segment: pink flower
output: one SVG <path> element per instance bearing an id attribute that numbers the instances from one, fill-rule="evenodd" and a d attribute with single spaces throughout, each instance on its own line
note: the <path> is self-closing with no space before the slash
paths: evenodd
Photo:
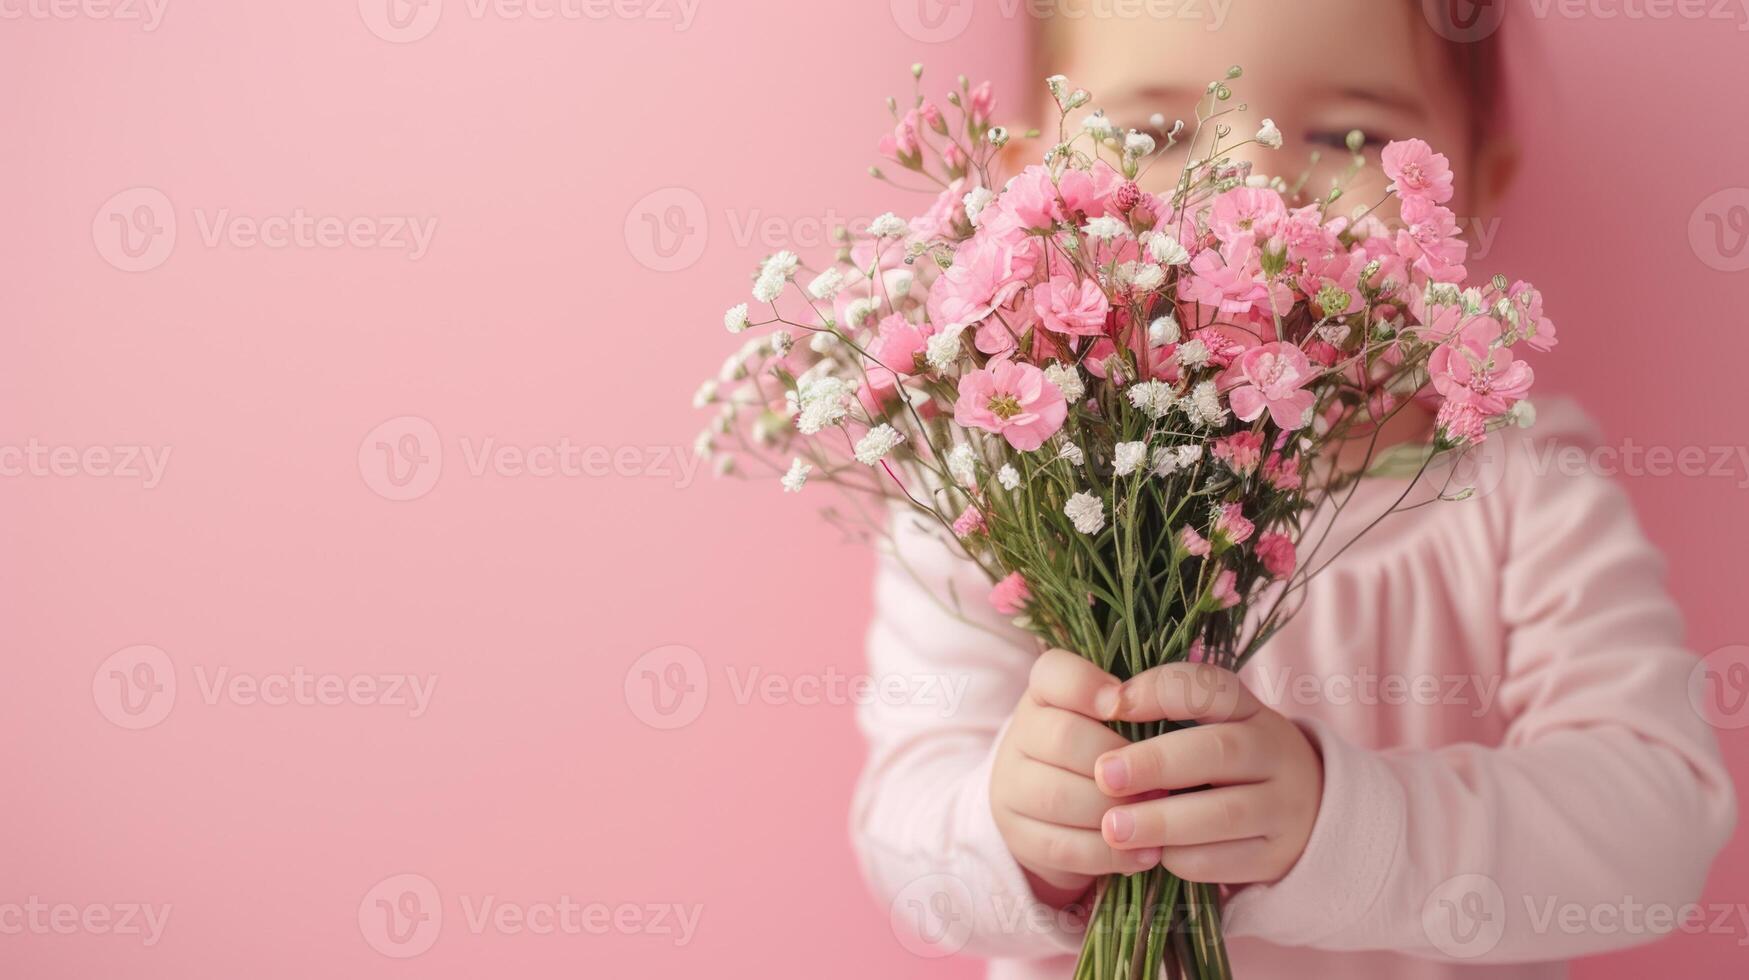
<path id="1" fill-rule="evenodd" d="M 1404 200 L 1400 212 L 1406 227 L 1397 234 L 1397 249 L 1403 259 L 1413 264 L 1416 269 L 1438 281 L 1458 281 L 1464 277 L 1463 265 L 1468 253 L 1468 244 L 1461 237 L 1461 231 L 1452 212 L 1426 198 L 1415 197 Z"/>
<path id="2" fill-rule="evenodd" d="M 1270 281 L 1262 271 L 1261 254 L 1254 236 L 1242 235 L 1218 249 L 1204 249 L 1193 257 L 1190 275 L 1181 279 L 1180 298 L 1213 307 L 1225 314 L 1244 314 L 1259 309 L 1276 314 L 1286 314 L 1293 306 L 1292 288 L 1284 283 Z"/>
<path id="3" fill-rule="evenodd" d="M 1280 194 L 1270 189 L 1241 186 L 1221 194 L 1214 202 L 1210 216 L 1210 227 L 1222 242 L 1231 242 L 1244 235 L 1268 237 L 1287 216 L 1287 210 Z"/>
<path id="4" fill-rule="evenodd" d="M 995 220 L 981 219 L 983 226 L 995 230 L 1022 229 L 1047 229 L 1054 226 L 1059 210 L 1058 191 L 1051 174 L 1045 167 L 1034 165 L 1025 168 L 1011 179 L 994 202 Z"/>
<path id="5" fill-rule="evenodd" d="M 1067 415 L 1067 403 L 1061 391 L 1045 377 L 1044 372 L 1035 366 L 1001 359 L 981 370 L 965 374 L 959 381 L 954 421 L 961 426 L 974 427 L 1002 435 L 1016 450 L 1034 451 L 1062 427 Z"/>
<path id="6" fill-rule="evenodd" d="M 1236 589 L 1236 573 L 1230 569 L 1222 572 L 1218 575 L 1212 589 L 1212 595 L 1221 610 L 1231 608 L 1240 603 L 1241 598 Z"/>
<path id="7" fill-rule="evenodd" d="M 1289 492 L 1299 489 L 1302 484 L 1298 457 L 1285 457 L 1278 452 L 1271 455 L 1264 465 L 1265 479 L 1278 490 Z"/>
<path id="8" fill-rule="evenodd" d="M 1512 286 L 1508 295 L 1520 314 L 1520 333 L 1527 335 L 1527 341 L 1534 350 L 1546 352 L 1557 346 L 1555 323 L 1544 315 L 1541 292 L 1528 283 L 1520 281 Z"/>
<path id="9" fill-rule="evenodd" d="M 918 112 L 913 109 L 898 122 L 891 134 L 882 138 L 878 149 L 884 156 L 907 165 L 917 162 L 921 154 Z"/>
<path id="10" fill-rule="evenodd" d="M 956 536 L 964 538 L 983 532 L 986 528 L 985 518 L 976 506 L 968 506 L 965 510 L 953 523 L 952 528 Z"/>
<path id="11" fill-rule="evenodd" d="M 1424 199 L 1434 204 L 1444 204 L 1454 197 L 1453 176 L 1447 156 L 1434 152 L 1428 143 L 1418 139 L 1389 143 L 1381 153 L 1382 170 L 1394 183 L 1387 189 L 1396 193 L 1406 201 L 1412 199 Z"/>
<path id="12" fill-rule="evenodd" d="M 1456 339 L 1435 349 L 1428 359 L 1428 370 L 1435 388 L 1450 403 L 1469 405 L 1484 416 L 1500 416 L 1527 395 L 1534 379 L 1530 366 L 1516 360 L 1510 348 L 1493 346 L 1502 334 L 1501 324 L 1488 318 L 1478 318 L 1465 327 Z"/>
<path id="13" fill-rule="evenodd" d="M 996 104 L 990 81 L 984 81 L 970 91 L 968 102 L 969 114 L 972 122 L 977 125 L 987 125 L 992 119 Z"/>
<path id="14" fill-rule="evenodd" d="M 1216 541 L 1224 546 L 1238 546 L 1250 539 L 1255 529 L 1255 524 L 1243 516 L 1242 507 L 1238 502 L 1223 504 L 1220 513 L 1215 522 L 1214 533 Z"/>
<path id="15" fill-rule="evenodd" d="M 1189 554 L 1201 557 L 1206 557 L 1211 553 L 1212 544 L 1192 527 L 1187 526 L 1181 531 L 1180 540 L 1182 546 Z"/>
<path id="16" fill-rule="evenodd" d="M 1077 284 L 1073 278 L 1058 275 L 1034 289 L 1034 307 L 1047 329 L 1073 336 L 1098 336 L 1103 334 L 1109 303 L 1097 283 L 1089 278 Z"/>
<path id="17" fill-rule="evenodd" d="M 993 608 L 999 613 L 1005 615 L 1016 615 L 1021 613 L 1031 598 L 1031 593 L 1023 576 L 1016 571 L 1003 579 L 991 590 L 988 598 Z"/>
<path id="18" fill-rule="evenodd" d="M 1230 402 L 1235 415 L 1244 421 L 1255 421 L 1267 408 L 1274 423 L 1286 431 L 1298 429 L 1308 424 L 1316 398 L 1303 387 L 1316 378 L 1316 372 L 1305 354 L 1291 343 L 1275 342 L 1250 349 L 1240 356 L 1222 379 L 1223 387 L 1231 385 Z"/>
<path id="19" fill-rule="evenodd" d="M 1278 532 L 1270 532 L 1259 536 L 1255 551 L 1269 573 L 1276 578 L 1285 579 L 1291 576 L 1295 570 L 1297 559 L 1295 547 L 1291 539 L 1285 534 Z"/>
<path id="20" fill-rule="evenodd" d="M 1256 471 L 1261 462 L 1263 442 L 1262 436 L 1249 430 L 1216 441 L 1212 451 L 1215 458 L 1221 460 L 1236 474 L 1246 478 Z"/>
<path id="21" fill-rule="evenodd" d="M 1085 219 L 1105 216 L 1114 210 L 1115 198 L 1125 185 L 1125 179 L 1107 163 L 1099 160 L 1091 170 L 1070 169 L 1061 174 L 1057 186 L 1059 218 L 1081 224 Z"/>
<path id="22" fill-rule="evenodd" d="M 982 231 L 956 248 L 952 266 L 935 279 L 928 296 L 929 321 L 940 331 L 978 323 L 1019 291 L 1034 271 L 1037 252 L 1030 248 L 1022 247 Z"/>
<path id="23" fill-rule="evenodd" d="M 1445 441 L 1455 445 L 1467 443 L 1478 445 L 1486 440 L 1486 419 L 1472 404 L 1447 401 L 1439 409 L 1436 420 L 1437 429 Z"/>

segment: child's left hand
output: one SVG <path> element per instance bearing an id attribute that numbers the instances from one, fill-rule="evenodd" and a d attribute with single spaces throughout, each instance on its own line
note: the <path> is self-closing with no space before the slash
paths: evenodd
<path id="1" fill-rule="evenodd" d="M 1099 789 L 1115 799 L 1160 792 L 1160 798 L 1117 806 L 1106 812 L 1101 829 L 1105 840 L 1116 849 L 1163 847 L 1162 866 L 1188 881 L 1226 884 L 1276 882 L 1290 871 L 1304 850 L 1321 804 L 1323 769 L 1319 754 L 1297 725 L 1259 701 L 1234 673 L 1207 665 L 1173 664 L 1140 673 L 1098 706 L 1106 720 L 1144 722 L 1167 719 L 1198 722 L 1197 726 L 1107 752 L 1095 764 Z"/>

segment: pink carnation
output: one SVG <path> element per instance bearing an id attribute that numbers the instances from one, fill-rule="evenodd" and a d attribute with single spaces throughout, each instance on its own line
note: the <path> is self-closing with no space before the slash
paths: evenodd
<path id="1" fill-rule="evenodd" d="M 955 422 L 961 426 L 974 427 L 1002 435 L 1016 450 L 1034 451 L 1062 427 L 1067 415 L 1067 403 L 1061 391 L 1035 366 L 1003 359 L 993 362 L 984 369 L 966 374 L 960 379 L 955 407 Z"/>
<path id="2" fill-rule="evenodd" d="M 1181 543 L 1185 550 L 1191 554 L 1200 557 L 1206 557 L 1211 553 L 1212 547 L 1211 543 L 1192 527 L 1187 526 L 1181 531 L 1180 538 Z"/>
<path id="3" fill-rule="evenodd" d="M 1450 403 L 1469 405 L 1484 416 L 1497 416 L 1505 413 L 1515 403 L 1528 395 L 1534 376 L 1531 367 L 1515 358 L 1510 348 L 1492 346 L 1501 337 L 1502 329 L 1498 321 L 1480 317 L 1466 326 L 1455 341 L 1440 346 L 1429 356 L 1428 369 L 1435 388 Z"/>
<path id="4" fill-rule="evenodd" d="M 1216 520 L 1214 532 L 1217 539 L 1230 546 L 1237 546 L 1250 539 L 1255 529 L 1254 523 L 1244 517 L 1241 504 L 1235 502 L 1222 505 L 1220 513 Z"/>
<path id="5" fill-rule="evenodd" d="M 1103 334 L 1109 303 L 1097 283 L 1090 278 L 1077 284 L 1073 278 L 1058 275 L 1034 289 L 1034 307 L 1046 328 L 1056 332 L 1077 336 L 1098 336 Z"/>
<path id="6" fill-rule="evenodd" d="M 1447 156 L 1434 152 L 1428 143 L 1418 139 L 1388 143 L 1381 155 L 1382 170 L 1394 182 L 1388 189 L 1406 200 L 1424 199 L 1434 204 L 1444 204 L 1454 197 L 1453 175 Z"/>
<path id="7" fill-rule="evenodd" d="M 965 510 L 955 521 L 952 526 L 954 533 L 962 539 L 984 531 L 986 527 L 985 518 L 976 506 L 968 506 Z"/>
<path id="8" fill-rule="evenodd" d="M 1232 608 L 1240 603 L 1241 598 L 1236 589 L 1236 573 L 1230 569 L 1222 572 L 1218 575 L 1212 589 L 1212 594 L 1221 609 Z"/>
<path id="9" fill-rule="evenodd" d="M 969 92 L 968 107 L 972 123 L 986 126 L 992 119 L 996 104 L 990 80 L 984 81 Z"/>
<path id="10" fill-rule="evenodd" d="M 1272 233 L 1287 216 L 1287 210 L 1280 194 L 1270 189 L 1241 186 L 1220 195 L 1214 202 L 1210 216 L 1210 228 L 1222 242 L 1232 242 L 1244 235 L 1266 236 Z"/>
<path id="11" fill-rule="evenodd" d="M 1236 361 L 1223 378 L 1223 387 L 1230 387 L 1230 402 L 1235 415 L 1247 422 L 1254 421 L 1267 410 L 1275 424 L 1286 430 L 1299 429 L 1307 424 L 1316 399 L 1313 393 L 1303 388 L 1318 376 L 1306 355 L 1292 343 L 1276 342 L 1249 349 Z"/>
<path id="12" fill-rule="evenodd" d="M 1246 478 L 1256 471 L 1262 460 L 1263 439 L 1258 433 L 1246 431 L 1216 441 L 1212 451 L 1215 458 L 1222 461 L 1236 474 Z"/>
<path id="13" fill-rule="evenodd" d="M 1016 571 L 998 582 L 989 594 L 989 600 L 993 608 L 999 613 L 1005 615 L 1016 615 L 1024 611 L 1025 605 L 1031 598 L 1031 593 L 1023 576 Z"/>
<path id="14" fill-rule="evenodd" d="M 1461 236 L 1462 232 L 1453 213 L 1425 198 L 1409 198 L 1402 203 L 1401 215 L 1406 227 L 1397 235 L 1397 250 L 1404 259 L 1412 263 L 1417 270 L 1439 281 L 1460 281 L 1466 273 L 1462 265 L 1468 255 L 1468 245 Z"/>
<path id="15" fill-rule="evenodd" d="M 1302 484 L 1298 457 L 1285 457 L 1278 452 L 1271 455 L 1264 465 L 1265 479 L 1278 490 L 1291 492 L 1300 488 Z"/>
<path id="16" fill-rule="evenodd" d="M 1279 532 L 1271 532 L 1260 535 L 1254 550 L 1270 574 L 1279 579 L 1289 578 L 1295 571 L 1297 558 L 1294 543 L 1287 535 Z"/>

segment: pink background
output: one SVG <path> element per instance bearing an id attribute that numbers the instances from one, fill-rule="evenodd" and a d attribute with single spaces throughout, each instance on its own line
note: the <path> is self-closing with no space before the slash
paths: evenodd
<path id="1" fill-rule="evenodd" d="M 918 40 L 913 3 L 703 0 L 692 22 L 471 16 L 466 0 L 449 0 L 431 33 L 396 44 L 372 32 L 357 0 L 169 0 L 158 27 L 20 1 L 0 24 L 0 446 L 148 447 L 173 454 L 155 487 L 88 458 L 63 476 L 46 466 L 0 477 L 0 780 L 0 904 L 171 905 L 160 942 L 83 928 L 0 934 L 0 975 L 34 978 L 607 976 L 977 976 L 975 962 L 923 962 L 903 950 L 857 877 L 844 825 L 861 749 L 848 704 L 737 697 L 750 670 L 814 681 L 859 671 L 869 558 L 775 488 L 675 470 L 702 420 L 686 403 L 732 347 L 718 319 L 768 250 L 821 244 L 821 212 L 864 217 L 897 205 L 860 175 L 907 63 L 926 60 L 937 91 L 958 71 L 995 79 L 1011 108 L 1031 89 L 1017 47 L 1026 23 L 990 4 L 945 44 Z M 1749 203 L 1749 135 L 1739 113 L 1749 54 L 1743 21 L 1580 17 L 1534 21 L 1543 90 L 1526 115 L 1530 165 L 1486 262 L 1538 281 L 1561 320 L 1563 345 L 1544 377 L 1585 399 L 1613 440 L 1673 447 L 1742 445 L 1749 275 L 1689 229 L 1703 201 L 1719 215 Z M 1741 555 L 1749 522 L 1741 466 L 1729 476 L 1628 479 L 1702 652 L 1743 643 Z M 471 928 L 466 914 L 488 895 L 501 902 L 700 907 L 688 944 L 646 926 L 570 936 Z M 264 704 L 203 688 L 219 670 L 261 681 L 288 674 L 436 677 L 425 712 L 356 695 L 339 704 Z M 1725 976 L 1745 961 L 1742 932 L 1693 936 L 1578 966 L 1578 977 Z M 444 916 L 433 947 L 408 960 L 378 953 L 371 902 L 405 873 L 434 884 Z M 355 221 L 347 245 L 273 248 L 202 234 L 215 221 L 301 212 Z M 146 197 L 110 199 L 136 186 L 162 192 L 178 228 L 161 265 L 130 273 L 110 211 L 130 221 Z M 470 465 L 485 439 L 496 445 L 600 447 L 591 475 L 537 477 L 510 465 Z M 695 693 L 664 716 L 635 661 L 676 644 Z M 1749 850 L 1741 834 L 1716 867 L 1707 902 L 1749 902 Z M 367 218 L 437 220 L 427 253 L 372 246 Z M 369 432 L 380 435 L 429 461 L 399 488 Z M 177 688 L 123 704 L 113 670 Z M 1727 754 L 1749 786 L 1746 735 L 1721 731 Z M 690 230 L 654 243 L 645 214 Z M 136 669 L 137 644 L 164 651 Z"/>

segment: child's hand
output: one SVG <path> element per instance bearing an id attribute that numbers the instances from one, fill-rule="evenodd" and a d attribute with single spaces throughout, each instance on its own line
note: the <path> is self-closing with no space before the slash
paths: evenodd
<path id="1" fill-rule="evenodd" d="M 1127 744 L 1126 740 L 1097 720 L 1101 704 L 1108 710 L 1117 704 L 1119 681 L 1076 654 L 1054 649 L 1040 657 L 1032 668 L 1027 692 L 1016 708 L 993 764 L 990 792 L 993 815 L 1006 846 L 1031 877 L 1035 895 L 1044 902 L 1061 908 L 1081 897 L 1097 877 L 1110 873 L 1142 871 L 1160 862 L 1160 849 L 1133 844 L 1121 850 L 1109 845 L 1100 832 L 1101 820 L 1115 801 L 1100 791 L 1093 777 L 1095 760 Z"/>
<path id="2" fill-rule="evenodd" d="M 1122 685 L 1115 708 L 1098 716 L 1123 721 L 1197 721 L 1198 726 L 1107 750 L 1096 762 L 1097 781 L 1106 795 L 1119 798 L 1170 790 L 1166 797 L 1127 802 L 1106 812 L 1101 825 L 1104 840 L 1116 848 L 1156 856 L 1168 870 L 1191 881 L 1234 884 L 1277 881 L 1295 865 L 1304 849 L 1319 810 L 1322 791 L 1322 760 L 1297 725 L 1260 702 L 1233 673 L 1207 665 L 1173 664 L 1143 672 Z"/>

